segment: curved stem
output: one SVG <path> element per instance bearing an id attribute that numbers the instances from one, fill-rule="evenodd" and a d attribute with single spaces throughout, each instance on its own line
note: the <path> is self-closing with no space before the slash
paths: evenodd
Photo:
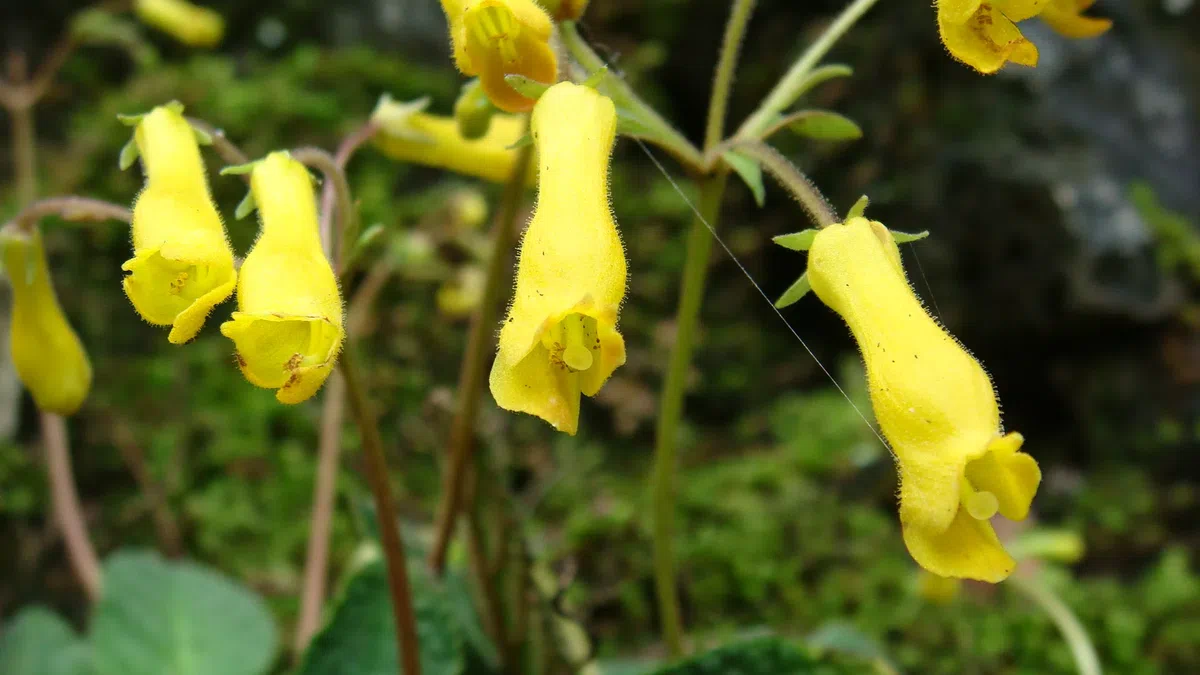
<path id="1" fill-rule="evenodd" d="M 396 635 L 400 657 L 402 675 L 420 675 L 419 648 L 415 616 L 403 545 L 399 531 L 396 506 L 390 488 L 387 463 L 375 416 L 371 408 L 351 349 L 347 348 L 341 357 L 339 365 L 345 384 L 351 410 L 360 431 L 366 463 L 366 476 L 374 498 L 382 544 L 387 568 Z"/>
<path id="2" fill-rule="evenodd" d="M 676 338 L 672 347 L 659 405 L 653 476 L 653 538 L 655 578 L 661 626 L 670 656 L 675 657 L 682 655 L 682 630 L 675 574 L 674 543 L 676 444 L 694 338 L 696 333 L 713 238 L 708 226 L 716 226 L 728 174 L 723 171 L 700 181 L 699 217 L 693 220 L 688 234 L 680 302 L 676 317 Z"/>
<path id="3" fill-rule="evenodd" d="M 186 119 L 193 128 L 203 132 L 213 139 L 212 147 L 228 165 L 239 165 L 248 163 L 250 159 L 237 145 L 228 139 L 223 130 L 199 118 L 187 117 Z M 244 175 L 245 180 L 249 180 L 248 175 Z"/>
<path id="4" fill-rule="evenodd" d="M 333 372 L 323 393 L 317 467 L 313 490 L 313 500 L 300 609 L 295 635 L 295 653 L 301 655 L 318 629 L 325 595 L 329 552 L 329 541 L 335 498 L 340 449 L 340 438 L 346 402 L 346 387 L 344 379 L 339 372 Z"/>
<path id="5" fill-rule="evenodd" d="M 745 138 L 760 138 L 763 130 L 771 124 L 772 118 L 780 113 L 795 101 L 795 94 L 811 71 L 833 46 L 878 0 L 853 0 L 842 12 L 822 33 L 819 37 L 801 56 L 772 90 L 756 110 L 741 126 L 736 135 Z"/>
<path id="6" fill-rule="evenodd" d="M 325 184 L 322 192 L 320 229 L 322 242 L 331 261 L 336 261 L 339 273 L 350 251 L 342 247 L 335 247 L 332 211 L 339 197 L 335 182 L 331 181 Z M 376 121 L 370 120 L 357 130 L 342 140 L 333 157 L 335 165 L 344 172 L 345 168 L 353 154 L 379 131 L 379 126 Z M 344 231 L 347 223 L 342 220 L 341 225 Z"/>
<path id="7" fill-rule="evenodd" d="M 748 22 L 755 8 L 756 0 L 734 0 L 730 17 L 726 26 L 718 63 L 714 77 L 714 83 L 709 106 L 704 144 L 706 154 L 721 143 L 728 106 L 728 100 Z"/>
<path id="8" fill-rule="evenodd" d="M 1041 581 L 1035 578 L 1015 575 L 1009 578 L 1008 582 L 1027 596 L 1043 609 L 1056 625 L 1069 645 L 1080 675 L 1101 675 L 1102 668 L 1094 646 L 1083 626 L 1069 607 Z"/>
<path id="9" fill-rule="evenodd" d="M 341 234 L 338 250 L 347 252 L 358 239 L 358 219 L 351 191 L 342 166 L 325 150 L 314 147 L 302 147 L 289 151 L 292 157 L 303 164 L 321 171 L 325 176 L 327 181 L 332 184 L 336 199 L 338 218 Z M 346 270 L 339 270 L 344 277 Z"/>
<path id="10" fill-rule="evenodd" d="M 73 567 L 90 600 L 95 603 L 100 597 L 101 585 L 101 572 L 98 560 L 89 538 L 72 471 L 65 421 L 61 416 L 41 411 L 40 418 L 47 469 L 55 518 L 62 532 L 68 556 Z"/>
<path id="11" fill-rule="evenodd" d="M 818 227 L 823 227 L 841 222 L 838 215 L 825 199 L 813 182 L 784 156 L 771 146 L 761 141 L 743 140 L 736 143 L 733 147 L 744 154 L 759 161 L 764 168 L 784 187 L 793 195 Z"/>
<path id="12" fill-rule="evenodd" d="M 55 215 L 67 221 L 80 222 L 101 222 L 107 220 L 117 220 L 128 224 L 132 219 L 132 212 L 126 207 L 106 201 L 76 196 L 64 196 L 47 198 L 33 202 L 17 213 L 10 221 L 10 225 L 29 234 L 42 218 Z"/>
<path id="13" fill-rule="evenodd" d="M 497 310 L 502 295 L 509 287 L 507 281 L 511 269 L 509 255 L 515 243 L 517 231 L 516 223 L 524 193 L 525 180 L 533 152 L 533 145 L 527 145 L 521 149 L 504 191 L 499 212 L 493 227 L 493 245 L 487 268 L 483 296 L 472 318 L 467 346 L 463 358 L 457 390 L 457 407 L 450 431 L 447 465 L 443 474 L 442 492 L 435 524 L 435 533 L 428 560 L 433 571 L 440 575 L 444 568 L 447 548 L 454 531 L 461 505 L 463 489 L 474 440 L 475 419 L 478 411 L 480 395 L 485 379 L 485 369 L 492 352 Z"/>

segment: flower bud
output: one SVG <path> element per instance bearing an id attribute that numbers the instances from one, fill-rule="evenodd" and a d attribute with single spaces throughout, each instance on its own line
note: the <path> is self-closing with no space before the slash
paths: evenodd
<path id="1" fill-rule="evenodd" d="M 313 182 L 307 169 L 285 152 L 274 152 L 252 166 L 251 191 L 261 218 L 261 234 L 242 264 L 238 286 L 238 309 L 221 327 L 221 332 L 235 343 L 238 363 L 247 380 L 259 387 L 277 389 L 277 399 L 286 405 L 302 402 L 315 394 L 334 367 L 343 342 L 343 310 L 336 278 L 321 246 Z"/>
<path id="2" fill-rule="evenodd" d="M 75 413 L 88 395 L 92 379 L 92 370 L 82 343 L 69 324 L 57 299 L 50 277 L 40 232 L 26 233 L 9 225 L 0 234 L 4 265 L 12 285 L 13 301 L 11 313 L 10 338 L 13 361 L 19 378 L 31 394 L 39 409 L 61 415 L 69 415 Z"/>
<path id="3" fill-rule="evenodd" d="M 184 45 L 199 47 L 211 47 L 216 45 L 222 40 L 224 29 L 224 21 L 220 14 L 210 9 L 198 6 L 184 0 L 135 0 L 134 11 L 141 21 L 170 35 Z"/>
<path id="4" fill-rule="evenodd" d="M 615 137 L 616 115 L 612 101 L 592 89 L 567 82 L 552 86 L 539 100 L 532 114 L 532 133 L 539 152 L 538 197 L 536 210 L 525 233 L 519 256 L 514 297 L 499 337 L 499 350 L 490 375 L 490 389 L 500 408 L 539 416 L 561 431 L 573 435 L 577 430 L 580 394 L 594 396 L 616 368 L 625 363 L 625 345 L 616 325 L 626 283 L 626 263 L 622 243 L 610 210 L 608 183 L 609 160 Z"/>
<path id="5" fill-rule="evenodd" d="M 209 190 L 204 166 L 193 129 L 182 115 L 181 108 L 176 104 L 158 107 L 138 119 L 134 137 L 146 177 L 146 186 L 136 199 L 133 210 L 132 231 L 134 257 L 123 264 L 125 292 L 140 315 L 152 325 L 172 326 L 168 340 L 181 345 L 196 336 L 212 308 L 229 297 L 234 290 L 237 274 L 234 269 L 233 254 Z"/>
<path id="6" fill-rule="evenodd" d="M 868 388 L 876 418 L 896 457 L 900 478 L 900 516 L 906 545 L 917 563 L 936 575 L 996 582 L 1006 578 L 1016 564 L 997 539 L 989 520 L 998 513 L 1012 520 L 1024 520 L 1042 475 L 1034 458 L 1019 451 L 1024 439 L 1017 433 L 1003 434 L 993 384 L 979 363 L 928 314 L 905 277 L 892 235 L 882 224 L 855 217 L 817 232 L 810 247 L 807 275 L 815 294 L 846 321 L 861 351 L 868 377 Z"/>

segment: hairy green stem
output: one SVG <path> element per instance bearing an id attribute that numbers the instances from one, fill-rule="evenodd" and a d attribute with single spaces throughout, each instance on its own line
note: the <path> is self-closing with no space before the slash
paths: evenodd
<path id="1" fill-rule="evenodd" d="M 704 144 L 706 154 L 719 145 L 722 140 L 730 93 L 742 44 L 748 23 L 755 7 L 756 0 L 734 0 L 729 19 L 727 23 L 719 58 L 714 77 L 714 83 L 708 113 Z M 713 158 L 707 158 L 711 164 Z"/>
<path id="2" fill-rule="evenodd" d="M 742 138 L 760 138 L 764 130 L 771 125 L 773 118 L 793 103 L 798 90 L 812 70 L 834 45 L 878 0 L 854 0 L 842 12 L 805 51 L 776 85 L 752 115 L 744 121 L 736 135 Z"/>
<path id="3" fill-rule="evenodd" d="M 521 150 L 505 188 L 493 230 L 492 254 L 488 261 L 483 295 L 472 319 L 459 376 L 456 411 L 450 431 L 447 464 L 443 473 L 442 492 L 435 524 L 434 541 L 429 553 L 428 562 L 433 571 L 440 575 L 444 569 L 449 542 L 454 532 L 462 502 L 463 487 L 474 442 L 474 427 L 485 377 L 485 368 L 492 351 L 497 311 L 502 294 L 509 289 L 507 280 L 511 270 L 509 255 L 515 244 L 517 232 L 516 223 L 524 193 L 525 181 L 533 153 L 533 145 L 526 145 Z"/>
<path id="4" fill-rule="evenodd" d="M 675 658 L 683 653 L 681 616 L 676 586 L 674 550 L 673 544 L 675 505 L 676 441 L 683 408 L 683 401 L 713 240 L 709 226 L 715 227 L 727 180 L 727 173 L 722 172 L 700 180 L 699 216 L 693 220 L 688 234 L 680 300 L 676 318 L 676 337 L 672 347 L 659 405 L 653 475 L 653 539 L 655 577 L 661 627 L 670 655 Z"/>
<path id="5" fill-rule="evenodd" d="M 1094 646 L 1085 629 L 1071 609 L 1040 580 L 1034 577 L 1025 577 L 1014 575 L 1008 579 L 1008 583 L 1019 590 L 1036 603 L 1054 622 L 1068 643 L 1080 675 L 1101 675 L 1102 668 Z"/>
<path id="6" fill-rule="evenodd" d="M 420 675 L 421 670 L 416 622 L 403 545 L 400 535 L 396 508 L 389 481 L 389 474 L 382 440 L 378 429 L 376 417 L 372 409 L 352 351 L 348 347 L 341 357 L 339 364 L 352 414 L 359 428 L 366 462 L 366 477 L 374 498 L 378 523 L 387 569 L 402 675 Z"/>
<path id="7" fill-rule="evenodd" d="M 744 140 L 736 143 L 733 148 L 756 160 L 784 187 L 795 197 L 814 223 L 820 228 L 840 222 L 838 215 L 811 180 L 791 162 L 774 148 L 764 142 L 749 140 Z"/>

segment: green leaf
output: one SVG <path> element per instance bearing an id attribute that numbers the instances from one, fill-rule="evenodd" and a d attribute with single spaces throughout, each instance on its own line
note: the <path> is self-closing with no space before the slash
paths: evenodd
<path id="1" fill-rule="evenodd" d="M 812 242 L 819 230 L 815 229 L 807 229 L 802 231 L 773 237 L 773 242 L 786 248 L 797 251 L 807 251 L 811 246 Z"/>
<path id="2" fill-rule="evenodd" d="M 123 171 L 126 170 L 136 162 L 140 153 L 135 141 L 131 138 L 122 148 L 119 157 L 119 169 Z"/>
<path id="3" fill-rule="evenodd" d="M 861 138 L 863 134 L 862 130 L 855 122 L 844 116 L 834 112 L 817 110 L 806 110 L 789 116 L 786 121 L 787 126 L 796 134 L 818 140 L 832 141 L 851 140 Z"/>
<path id="4" fill-rule="evenodd" d="M 779 298 L 775 304 L 775 308 L 782 309 L 795 303 L 805 296 L 811 289 L 811 285 L 807 277 L 807 272 L 804 272 Z"/>
<path id="5" fill-rule="evenodd" d="M 728 165 L 735 170 L 751 191 L 758 206 L 763 207 L 765 200 L 765 192 L 762 174 L 762 169 L 758 162 L 738 152 L 730 150 L 721 155 Z"/>
<path id="6" fill-rule="evenodd" d="M 848 212 L 846 216 L 846 220 L 856 217 L 863 217 L 866 209 L 869 205 L 869 199 L 866 195 L 862 195 L 855 203 Z"/>
<path id="7" fill-rule="evenodd" d="M 267 671 L 276 656 L 277 632 L 270 614 L 257 596 L 211 569 L 187 562 L 167 562 L 154 552 L 128 551 L 110 555 L 104 566 L 104 592 L 92 621 L 90 639 L 97 675 L 257 675 Z"/>
<path id="8" fill-rule="evenodd" d="M 341 599 L 329 623 L 313 640 L 304 656 L 297 675 L 392 675 L 400 670 L 386 568 L 383 560 L 378 558 L 363 566 L 348 582 Z M 465 671 L 466 647 L 441 583 L 425 574 L 413 579 L 413 600 L 417 623 L 422 675 L 458 675 Z"/>
<path id="9" fill-rule="evenodd" d="M 505 82 L 524 97 L 536 100 L 540 98 L 551 85 L 537 81 L 522 75 L 516 74 L 504 75 Z"/>
<path id="10" fill-rule="evenodd" d="M 814 675 L 828 671 L 817 670 L 821 666 L 806 651 L 779 637 L 760 637 L 732 643 L 690 658 L 682 662 L 654 671 L 654 675 L 748 675 Z"/>
<path id="11" fill-rule="evenodd" d="M 843 77 L 850 77 L 853 73 L 853 68 L 844 64 L 828 64 L 812 70 L 797 88 L 792 101 L 796 100 L 805 93 L 828 80 Z"/>
<path id="12" fill-rule="evenodd" d="M 9 621 L 0 633 L 0 672 L 4 675 L 88 675 L 92 672 L 87 646 L 61 618 L 44 608 L 35 606 L 24 609 Z"/>
<path id="13" fill-rule="evenodd" d="M 244 218 L 257 208 L 253 192 L 248 191 L 244 198 L 239 203 L 235 210 L 235 220 L 240 220 Z"/>
<path id="14" fill-rule="evenodd" d="M 897 244 L 908 243 L 926 238 L 931 234 L 927 231 L 923 231 L 918 233 L 905 233 L 892 230 L 888 230 Z"/>

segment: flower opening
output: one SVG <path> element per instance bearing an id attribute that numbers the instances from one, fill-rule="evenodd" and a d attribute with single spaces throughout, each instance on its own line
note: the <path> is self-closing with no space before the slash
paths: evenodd
<path id="1" fill-rule="evenodd" d="M 1065 36 L 1079 38 L 1096 36 L 1106 31 L 1112 25 L 1109 20 L 1081 16 L 1081 12 L 1092 5 L 1095 0 L 937 0 L 937 20 L 942 41 L 953 57 L 983 73 L 994 73 L 1009 62 L 1036 67 L 1038 60 L 1038 48 L 1023 36 L 1016 23 L 1036 17 L 1042 18 L 1055 30 Z"/>
<path id="2" fill-rule="evenodd" d="M 456 65 L 464 75 L 479 76 L 484 91 L 497 107 L 508 112 L 523 112 L 532 109 L 534 101 L 520 94 L 503 80 L 506 75 L 514 74 L 547 84 L 557 80 L 557 59 L 549 43 L 553 28 L 552 19 L 534 0 L 443 0 L 442 4 L 449 24 Z"/>

